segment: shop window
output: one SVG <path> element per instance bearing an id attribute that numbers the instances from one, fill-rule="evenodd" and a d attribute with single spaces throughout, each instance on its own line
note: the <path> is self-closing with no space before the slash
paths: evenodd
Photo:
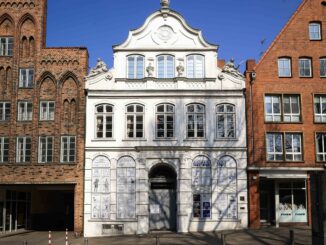
<path id="1" fill-rule="evenodd" d="M 41 121 L 45 121 L 54 120 L 55 106 L 55 102 L 51 101 L 41 101 L 40 104 L 40 119 Z"/>
<path id="2" fill-rule="evenodd" d="M 237 164 L 235 160 L 229 156 L 222 156 L 217 162 L 217 176 L 218 184 L 216 184 L 220 187 L 220 191 L 218 194 L 218 199 L 216 202 L 218 205 L 219 219 L 237 219 L 238 215 L 237 212 Z"/>
<path id="3" fill-rule="evenodd" d="M 156 107 L 156 137 L 159 139 L 169 138 L 173 138 L 174 136 L 174 127 L 175 109 L 174 105 L 170 104 L 161 104 L 157 106 Z"/>
<path id="4" fill-rule="evenodd" d="M 96 110 L 95 114 L 96 120 L 96 138 L 112 138 L 113 136 L 113 106 L 112 106 L 108 104 L 102 104 L 104 105 L 100 105 L 96 106 L 95 110 Z"/>
<path id="5" fill-rule="evenodd" d="M 326 123 L 326 95 L 315 95 L 314 98 L 314 118 L 316 123 Z"/>
<path id="6" fill-rule="evenodd" d="M 170 55 L 161 55 L 157 57 L 157 77 L 160 78 L 173 78 L 174 76 L 174 57 Z"/>
<path id="7" fill-rule="evenodd" d="M 62 136 L 61 139 L 61 146 L 60 157 L 61 163 L 71 163 L 75 162 L 76 158 L 76 137 L 74 136 Z"/>
<path id="8" fill-rule="evenodd" d="M 128 105 L 126 108 L 126 122 L 127 134 L 127 138 L 144 138 L 144 106 L 139 104 L 131 104 L 133 105 Z"/>
<path id="9" fill-rule="evenodd" d="M 326 162 L 326 133 L 317 133 L 316 136 L 316 147 L 317 161 L 320 162 Z"/>
<path id="10" fill-rule="evenodd" d="M 31 138 L 29 137 L 17 137 L 16 154 L 16 162 L 19 163 L 27 163 L 31 161 Z"/>
<path id="11" fill-rule="evenodd" d="M 204 78 L 204 63 L 205 59 L 203 55 L 190 55 L 188 56 L 187 57 L 187 78 Z"/>
<path id="12" fill-rule="evenodd" d="M 9 161 L 9 138 L 7 137 L 0 137 L 0 163 L 5 163 Z"/>
<path id="13" fill-rule="evenodd" d="M 300 58 L 299 61 L 299 76 L 302 77 L 312 77 L 312 70 L 311 59 L 309 58 Z"/>
<path id="14" fill-rule="evenodd" d="M 119 159 L 117 165 L 117 219 L 132 219 L 136 218 L 136 170 L 135 165 L 136 167 L 135 161 L 130 156 L 126 156 Z"/>
<path id="15" fill-rule="evenodd" d="M 128 79 L 140 79 L 144 78 L 144 57 L 140 55 L 132 55 L 127 57 L 128 77 Z"/>
<path id="16" fill-rule="evenodd" d="M 201 104 L 191 104 L 187 106 L 187 137 L 190 138 L 204 138 L 205 136 L 205 106 Z"/>
<path id="17" fill-rule="evenodd" d="M 192 167 L 192 178 L 193 200 L 193 218 L 211 218 L 211 185 L 212 181 L 211 168 L 211 162 L 207 157 L 203 156 L 199 156 L 194 159 Z"/>
<path id="18" fill-rule="evenodd" d="M 290 77 L 292 76 L 291 71 L 292 67 L 291 69 L 291 59 L 289 58 L 279 58 L 278 61 L 278 71 L 279 77 Z"/>
<path id="19" fill-rule="evenodd" d="M 51 163 L 53 160 L 53 145 L 54 141 L 52 136 L 41 136 L 39 137 L 38 162 L 41 163 Z"/>
<path id="20" fill-rule="evenodd" d="M 268 122 L 300 122 L 301 120 L 300 96 L 301 95 L 266 95 L 265 98 L 265 121 Z"/>
<path id="21" fill-rule="evenodd" d="M 216 134 L 217 139 L 234 139 L 236 134 L 235 133 L 235 123 L 236 117 L 235 110 L 235 106 L 230 104 L 221 104 L 223 105 L 218 105 L 216 108 L 216 123 L 217 123 L 216 127 L 217 131 L 217 136 Z"/>
<path id="22" fill-rule="evenodd" d="M 103 156 L 98 156 L 93 160 L 92 167 L 92 191 L 91 189 L 92 197 L 92 219 L 109 219 L 110 217 L 110 160 Z"/>
<path id="23" fill-rule="evenodd" d="M 303 223 L 307 222 L 307 209 L 306 188 L 306 184 L 304 180 L 300 181 L 279 183 L 279 223 Z"/>

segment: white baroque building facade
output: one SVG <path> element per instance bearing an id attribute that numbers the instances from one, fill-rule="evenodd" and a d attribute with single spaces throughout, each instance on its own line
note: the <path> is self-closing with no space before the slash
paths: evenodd
<path id="1" fill-rule="evenodd" d="M 244 79 L 231 60 L 223 69 L 217 67 L 217 46 L 207 43 L 199 30 L 191 28 L 185 21 L 181 15 L 171 10 L 166 1 L 162 1 L 162 8 L 148 17 L 143 26 L 130 32 L 127 40 L 122 44 L 114 47 L 114 66 L 109 70 L 101 59 L 87 78 L 87 107 L 84 218 L 84 236 L 89 237 L 122 234 L 145 234 L 155 230 L 174 230 L 179 232 L 210 231 L 228 229 L 239 229 L 247 227 L 248 222 L 247 181 L 246 169 L 247 165 Z"/>

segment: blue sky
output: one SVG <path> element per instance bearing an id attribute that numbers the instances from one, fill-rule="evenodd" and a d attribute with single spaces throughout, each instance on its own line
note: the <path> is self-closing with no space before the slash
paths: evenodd
<path id="1" fill-rule="evenodd" d="M 252 58 L 259 60 L 261 52 L 265 51 L 299 5 L 302 0 L 223 0 L 171 0 L 171 8 L 183 15 L 189 24 L 194 28 L 201 29 L 205 38 L 208 42 L 220 45 L 219 52 L 219 58 L 228 60 L 233 57 L 243 70 L 245 60 Z M 116 1 L 110 0 L 48 0 L 47 47 L 60 46 L 84 46 L 88 48 L 90 56 L 90 67 L 94 66 L 97 58 L 101 58 L 111 67 L 113 62 L 112 45 L 119 44 L 127 38 L 129 30 L 140 27 L 151 13 L 160 8 L 160 0 L 120 0 Z M 261 40 L 266 40 L 262 45 Z"/>

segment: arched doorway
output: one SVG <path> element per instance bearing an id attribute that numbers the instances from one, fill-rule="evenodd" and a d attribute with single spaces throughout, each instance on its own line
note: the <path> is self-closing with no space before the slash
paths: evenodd
<path id="1" fill-rule="evenodd" d="M 177 174 L 173 168 L 166 164 L 159 164 L 151 168 L 149 175 L 150 188 L 149 199 L 149 207 L 150 211 L 149 220 L 151 230 L 176 230 L 176 182 Z"/>

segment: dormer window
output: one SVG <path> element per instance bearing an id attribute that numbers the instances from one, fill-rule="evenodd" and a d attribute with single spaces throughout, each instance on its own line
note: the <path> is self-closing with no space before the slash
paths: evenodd
<path id="1" fill-rule="evenodd" d="M 170 55 L 161 55 L 157 57 L 157 77 L 160 78 L 173 78 L 174 76 L 174 57 Z"/>
<path id="2" fill-rule="evenodd" d="M 128 79 L 140 79 L 144 78 L 144 57 L 140 55 L 130 55 L 132 56 L 128 56 L 127 60 L 128 72 Z"/>
<path id="3" fill-rule="evenodd" d="M 203 55 L 191 55 L 187 56 L 187 78 L 203 78 L 204 76 L 204 60 L 205 60 Z"/>
<path id="4" fill-rule="evenodd" d="M 310 40 L 321 40 L 321 24 L 317 22 L 313 22 L 309 24 L 309 36 Z"/>

